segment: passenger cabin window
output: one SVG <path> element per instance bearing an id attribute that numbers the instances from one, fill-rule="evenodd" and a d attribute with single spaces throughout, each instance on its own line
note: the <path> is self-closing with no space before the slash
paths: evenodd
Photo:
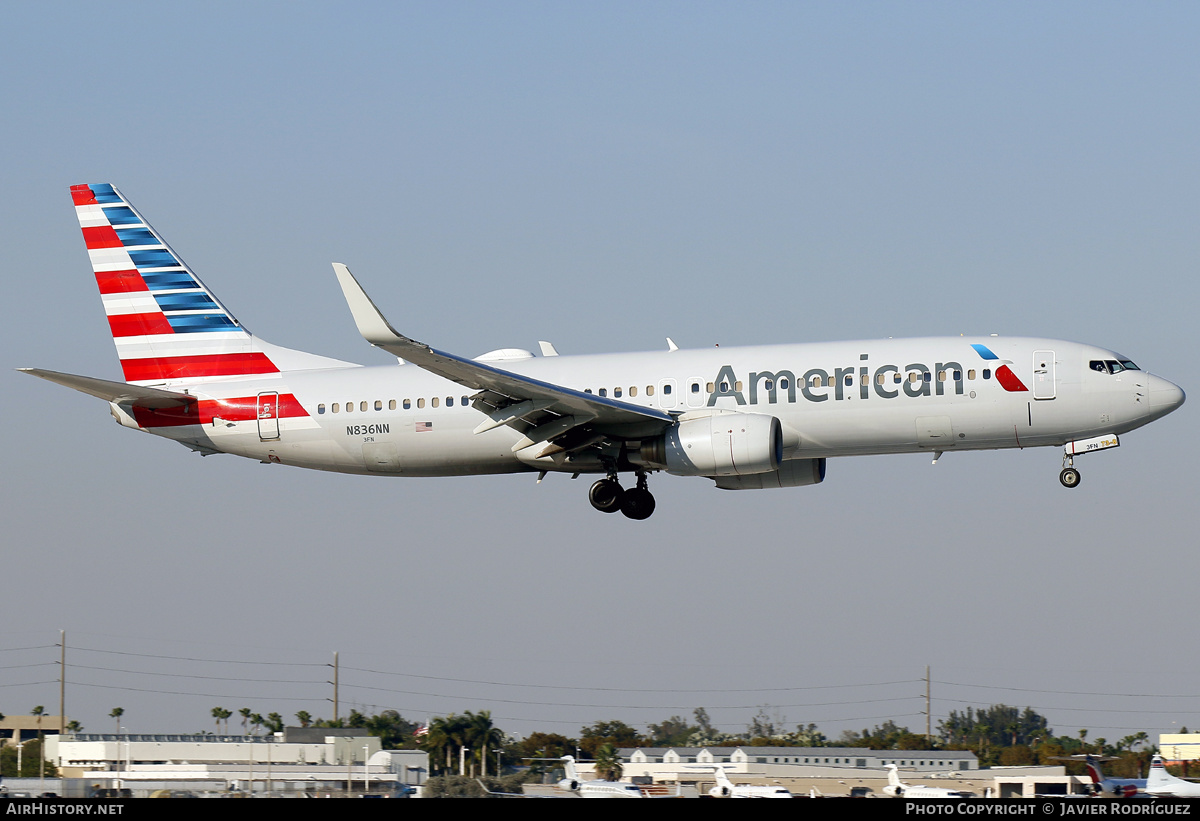
<path id="1" fill-rule="evenodd" d="M 389 410 L 393 410 L 392 411 L 396 410 L 397 404 L 396 400 L 393 399 L 389 401 Z"/>
<path id="2" fill-rule="evenodd" d="M 985 380 L 989 380 L 991 377 L 991 369 L 984 369 L 982 372 L 982 378 Z"/>
<path id="3" fill-rule="evenodd" d="M 598 395 L 602 397 L 606 397 L 607 395 L 607 390 L 606 388 L 602 388 L 598 390 Z"/>
<path id="4" fill-rule="evenodd" d="M 706 392 L 710 394 L 714 392 L 714 383 L 708 382 L 706 385 Z"/>
<path id="5" fill-rule="evenodd" d="M 629 396 L 632 398 L 637 396 L 638 390 L 636 386 L 629 386 Z"/>
<path id="6" fill-rule="evenodd" d="M 339 404 L 334 402 L 331 406 L 332 413 L 338 413 L 339 411 Z"/>
<path id="7" fill-rule="evenodd" d="M 326 406 L 323 404 L 319 404 L 318 407 L 318 414 L 320 415 L 325 413 L 326 411 Z"/>
<path id="8" fill-rule="evenodd" d="M 615 387 L 613 393 L 614 397 L 619 398 L 623 396 L 623 392 L 621 387 Z"/>
<path id="9" fill-rule="evenodd" d="M 366 412 L 368 408 L 368 404 L 367 401 L 361 401 L 360 404 L 360 411 L 362 412 Z"/>
<path id="10" fill-rule="evenodd" d="M 440 398 L 435 396 L 431 398 L 431 407 L 435 408 L 439 407 L 440 402 Z"/>
<path id="11" fill-rule="evenodd" d="M 403 409 L 410 410 L 412 406 L 412 400 L 407 398 L 403 400 Z"/>
<path id="12" fill-rule="evenodd" d="M 668 395 L 672 393 L 672 384 L 665 384 L 663 387 L 663 394 Z M 653 387 L 648 388 L 648 392 L 653 393 Z"/>
<path id="13" fill-rule="evenodd" d="M 654 385 L 647 385 L 645 391 L 647 396 L 654 396 Z M 665 392 L 669 394 L 669 386 L 666 386 Z"/>
<path id="14" fill-rule="evenodd" d="M 374 404 L 374 408 L 377 412 L 383 410 L 383 405 L 382 400 L 375 400 Z"/>
<path id="15" fill-rule="evenodd" d="M 417 398 L 417 407 L 422 410 L 425 406 L 426 401 L 425 398 Z"/>

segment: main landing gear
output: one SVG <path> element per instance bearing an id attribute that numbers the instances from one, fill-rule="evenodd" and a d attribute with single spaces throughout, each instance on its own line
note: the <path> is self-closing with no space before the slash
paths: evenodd
<path id="1" fill-rule="evenodd" d="M 1073 457 L 1070 455 L 1064 455 L 1063 460 L 1063 469 L 1060 474 L 1060 481 L 1063 486 L 1067 488 L 1073 488 L 1078 486 L 1081 480 L 1081 476 L 1078 470 L 1073 467 Z"/>
<path id="2" fill-rule="evenodd" d="M 630 519 L 639 520 L 647 519 L 655 510 L 655 501 L 653 495 L 649 492 L 645 472 L 638 471 L 636 487 L 626 490 L 622 488 L 614 471 L 607 478 L 596 481 L 589 490 L 589 501 L 596 510 L 607 513 L 614 513 L 618 510 Z"/>

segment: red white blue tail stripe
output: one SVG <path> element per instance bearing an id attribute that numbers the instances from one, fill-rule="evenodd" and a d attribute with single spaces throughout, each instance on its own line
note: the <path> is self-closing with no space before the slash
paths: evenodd
<path id="1" fill-rule="evenodd" d="M 71 193 L 126 381 L 143 384 L 214 377 L 275 373 L 280 370 L 172 249 L 111 184 L 72 185 Z"/>

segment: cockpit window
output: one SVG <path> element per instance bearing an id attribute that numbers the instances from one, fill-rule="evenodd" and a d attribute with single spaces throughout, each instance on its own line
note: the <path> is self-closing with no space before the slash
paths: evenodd
<path id="1" fill-rule="evenodd" d="M 1125 370 L 1140 370 L 1131 360 L 1092 360 L 1089 364 L 1090 368 L 1098 372 L 1112 374 L 1117 374 Z"/>

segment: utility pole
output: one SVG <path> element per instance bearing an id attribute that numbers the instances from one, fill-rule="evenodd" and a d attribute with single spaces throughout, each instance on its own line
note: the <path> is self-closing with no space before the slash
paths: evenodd
<path id="1" fill-rule="evenodd" d="M 334 650 L 334 660 L 333 665 L 334 669 L 333 686 L 333 719 L 335 723 L 338 720 L 339 714 L 339 669 L 338 652 Z"/>
<path id="2" fill-rule="evenodd" d="M 59 713 L 60 717 L 59 732 L 60 738 L 64 737 L 65 731 L 65 668 L 65 630 L 60 630 L 60 696 Z"/>
<path id="3" fill-rule="evenodd" d="M 925 680 L 926 685 L 925 702 L 926 724 L 926 736 L 927 746 L 931 746 L 931 696 L 930 673 L 930 668 L 927 664 Z"/>

